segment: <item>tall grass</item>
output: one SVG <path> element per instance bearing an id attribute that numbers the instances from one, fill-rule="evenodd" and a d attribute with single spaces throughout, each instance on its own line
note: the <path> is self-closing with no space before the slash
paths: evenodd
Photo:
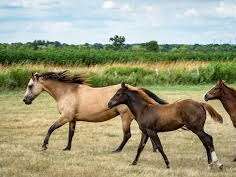
<path id="1" fill-rule="evenodd" d="M 228 63 L 209 63 L 206 67 L 201 66 L 198 68 L 189 69 L 189 70 L 179 68 L 175 69 L 175 68 L 163 70 L 157 70 L 150 68 L 135 67 L 121 66 L 117 66 L 106 68 L 101 71 L 97 70 L 88 70 L 87 74 L 89 83 L 93 86 L 105 86 L 114 84 L 118 84 L 124 82 L 134 85 L 185 85 L 204 84 L 215 83 L 217 80 L 222 79 L 230 83 L 236 82 L 236 62 L 232 62 Z M 34 67 L 32 69 L 18 66 L 19 67 L 11 67 L 4 69 L 0 72 L 0 89 L 12 89 L 25 87 L 29 79 L 32 72 L 42 72 L 50 70 L 42 67 L 38 69 Z"/>

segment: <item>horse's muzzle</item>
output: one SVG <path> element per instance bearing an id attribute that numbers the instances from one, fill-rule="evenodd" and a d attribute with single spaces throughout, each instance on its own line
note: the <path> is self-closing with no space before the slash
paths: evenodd
<path id="1" fill-rule="evenodd" d="M 29 98 L 24 98 L 23 101 L 26 105 L 28 105 L 32 104 L 32 100 L 28 99 Z"/>
<path id="2" fill-rule="evenodd" d="M 115 106 L 112 101 L 109 101 L 108 105 L 108 109 L 109 107 L 110 109 L 114 107 Z"/>

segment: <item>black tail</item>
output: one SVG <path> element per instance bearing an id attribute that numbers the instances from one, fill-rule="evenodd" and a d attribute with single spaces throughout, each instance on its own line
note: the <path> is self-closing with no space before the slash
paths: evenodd
<path id="1" fill-rule="evenodd" d="M 158 103 L 161 104 L 168 104 L 168 102 L 160 98 L 152 92 L 144 88 L 139 88 L 143 91 L 150 97 Z"/>

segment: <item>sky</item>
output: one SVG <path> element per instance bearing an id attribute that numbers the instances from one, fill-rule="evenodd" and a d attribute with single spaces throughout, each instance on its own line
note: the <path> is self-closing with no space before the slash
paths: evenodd
<path id="1" fill-rule="evenodd" d="M 192 44 L 227 43 L 236 44 L 236 0 L 141 0 L 48 0 L 0 0 L 0 42 L 12 43 L 13 42 L 25 42 L 42 39 L 40 40 L 58 41 L 70 44 L 95 43 L 109 43 L 109 37 L 116 35 L 122 35 L 126 37 L 126 43 L 139 43 L 154 40 L 161 44 Z"/>

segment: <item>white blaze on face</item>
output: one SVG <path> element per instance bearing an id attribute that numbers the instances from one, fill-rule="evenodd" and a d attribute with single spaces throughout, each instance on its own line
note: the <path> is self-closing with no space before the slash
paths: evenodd
<path id="1" fill-rule="evenodd" d="M 32 86 L 33 84 L 33 79 L 30 79 L 29 83 L 28 83 L 26 91 L 24 96 L 26 96 L 24 97 L 28 96 L 32 94 L 30 88 L 29 90 L 29 86 Z"/>

